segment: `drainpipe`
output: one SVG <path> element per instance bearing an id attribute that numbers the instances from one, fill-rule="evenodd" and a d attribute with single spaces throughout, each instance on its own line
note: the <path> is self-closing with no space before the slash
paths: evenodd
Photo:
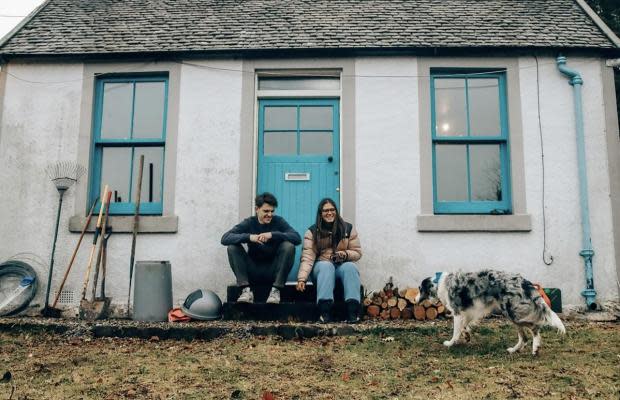
<path id="1" fill-rule="evenodd" d="M 579 254 L 584 259 L 586 287 L 580 294 L 585 297 L 587 306 L 589 310 L 596 310 L 598 306 L 596 302 L 596 292 L 594 288 L 592 259 L 594 255 L 594 251 L 592 247 L 589 217 L 588 190 L 586 167 L 584 131 L 581 92 L 581 88 L 583 81 L 579 73 L 572 69 L 566 67 L 566 57 L 559 55 L 556 60 L 559 71 L 569 78 L 569 83 L 573 88 L 577 146 L 581 212 L 582 236 L 582 249 Z"/>

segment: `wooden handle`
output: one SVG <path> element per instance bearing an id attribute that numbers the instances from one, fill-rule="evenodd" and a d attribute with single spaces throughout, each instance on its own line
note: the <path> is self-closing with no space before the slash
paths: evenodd
<path id="1" fill-rule="evenodd" d="M 55 308 L 65 284 L 72 266 L 77 254 L 86 231 L 91 221 L 95 206 L 99 199 L 97 198 L 93 203 L 89 211 L 87 219 L 84 225 L 82 230 L 78 241 L 74 250 L 67 268 L 52 305 L 52 308 Z"/>
<path id="2" fill-rule="evenodd" d="M 105 206 L 107 198 L 108 189 L 108 185 L 104 185 L 104 193 L 102 197 L 102 201 L 100 209 L 94 236 L 93 238 L 93 242 L 88 262 L 85 278 L 82 289 L 82 299 L 86 299 L 86 294 L 88 283 L 90 278 L 90 274 L 94 253 L 96 249 L 97 240 L 100 232 L 103 213 Z"/>

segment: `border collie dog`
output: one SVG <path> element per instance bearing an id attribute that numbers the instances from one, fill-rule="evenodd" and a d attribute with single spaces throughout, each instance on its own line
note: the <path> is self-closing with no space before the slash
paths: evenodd
<path id="1" fill-rule="evenodd" d="M 540 330 L 542 326 L 547 325 L 556 328 L 560 333 L 565 334 L 565 327 L 557 314 L 550 309 L 531 282 L 516 274 L 491 270 L 467 273 L 463 272 L 443 273 L 437 282 L 427 278 L 422 281 L 416 301 L 420 302 L 428 298 L 438 298 L 453 315 L 453 337 L 442 344 L 449 347 L 456 343 L 462 336 L 465 341 L 469 341 L 471 326 L 494 310 L 498 309 L 515 324 L 518 332 L 518 341 L 516 345 L 507 349 L 510 354 L 522 349 L 526 343 L 526 330 L 530 331 L 533 337 L 532 354 L 537 355 L 541 342 Z"/>

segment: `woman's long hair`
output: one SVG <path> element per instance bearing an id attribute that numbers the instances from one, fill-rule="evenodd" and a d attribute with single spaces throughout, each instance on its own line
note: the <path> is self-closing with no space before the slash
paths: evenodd
<path id="1" fill-rule="evenodd" d="M 339 243 L 345 235 L 345 226 L 344 221 L 340 216 L 336 203 L 330 198 L 325 198 L 320 201 L 317 209 L 315 226 L 316 228 L 312 233 L 317 249 L 317 253 L 320 255 L 323 250 L 329 247 L 334 251 Z M 334 207 L 335 211 L 335 218 L 331 229 L 328 229 L 322 217 L 322 209 L 327 203 Z M 322 236 L 328 235 L 331 234 L 331 242 L 329 246 L 324 245 L 325 240 L 321 240 Z"/>

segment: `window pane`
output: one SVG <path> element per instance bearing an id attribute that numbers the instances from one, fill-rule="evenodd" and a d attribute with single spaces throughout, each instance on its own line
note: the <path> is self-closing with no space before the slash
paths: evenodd
<path id="1" fill-rule="evenodd" d="M 297 154 L 297 136 L 296 132 L 266 132 L 264 135 L 264 155 L 284 155 Z"/>
<path id="2" fill-rule="evenodd" d="M 265 107 L 264 112 L 264 130 L 271 130 L 281 129 L 285 130 L 295 130 L 297 127 L 297 120 L 296 107 Z"/>
<path id="3" fill-rule="evenodd" d="M 467 136 L 466 108 L 465 89 L 465 79 L 434 79 L 435 89 L 435 102 L 436 134 L 439 136 Z"/>
<path id="4" fill-rule="evenodd" d="M 101 129 L 101 137 L 105 139 L 121 139 L 130 138 L 133 89 L 133 83 L 105 83 L 104 86 L 102 114 Z"/>
<path id="5" fill-rule="evenodd" d="M 145 155 L 143 170 L 141 190 L 141 198 L 140 203 L 161 202 L 162 200 L 161 192 L 164 156 L 164 151 L 163 147 L 135 147 L 133 171 L 133 186 L 132 197 L 135 197 L 130 201 L 135 201 L 138 180 L 140 156 Z"/>
<path id="6" fill-rule="evenodd" d="M 103 194 L 103 187 L 107 184 L 112 192 L 111 202 L 129 202 L 129 187 L 131 156 L 131 148 L 108 147 L 103 149 L 100 196 Z"/>
<path id="7" fill-rule="evenodd" d="M 499 136 L 501 132 L 500 125 L 499 83 L 498 79 L 468 79 L 468 95 L 470 118 L 470 134 L 473 136 Z"/>
<path id="8" fill-rule="evenodd" d="M 331 130 L 333 118 L 332 107 L 300 107 L 300 129 L 318 129 Z"/>
<path id="9" fill-rule="evenodd" d="M 477 201 L 498 201 L 502 200 L 502 194 L 500 160 L 500 145 L 470 145 L 470 164 L 472 192 L 472 200 Z"/>
<path id="10" fill-rule="evenodd" d="M 164 82 L 136 82 L 135 96 L 133 138 L 161 138 L 163 130 L 165 95 L 165 86 Z"/>
<path id="11" fill-rule="evenodd" d="M 437 195 L 437 201 L 468 201 L 467 165 L 466 158 L 466 145 L 435 145 L 436 167 Z"/>
<path id="12" fill-rule="evenodd" d="M 300 153 L 305 154 L 332 155 L 332 131 L 328 132 L 300 132 Z"/>
<path id="13" fill-rule="evenodd" d="M 325 77 L 317 78 L 311 77 L 309 78 L 259 78 L 258 90 L 336 90 L 340 89 L 340 82 L 338 77 Z"/>

